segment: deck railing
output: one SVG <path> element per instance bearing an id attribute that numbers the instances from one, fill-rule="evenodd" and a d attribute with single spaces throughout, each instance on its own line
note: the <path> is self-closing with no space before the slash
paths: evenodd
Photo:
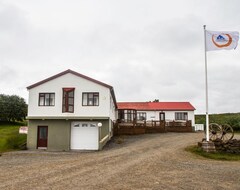
<path id="1" fill-rule="evenodd" d="M 191 132 L 192 130 L 192 125 L 190 120 L 188 121 L 176 121 L 172 120 L 162 121 L 157 120 L 143 121 L 135 121 L 137 120 L 129 122 L 119 121 L 118 121 L 115 126 L 115 133 L 119 134 L 139 134 L 146 133 L 165 132 Z"/>

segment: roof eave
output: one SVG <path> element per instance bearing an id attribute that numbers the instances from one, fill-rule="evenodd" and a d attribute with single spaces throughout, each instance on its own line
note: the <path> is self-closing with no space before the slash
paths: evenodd
<path id="1" fill-rule="evenodd" d="M 108 88 L 110 89 L 113 88 L 113 87 L 109 85 L 104 83 L 97 80 L 81 74 L 76 72 L 69 69 L 67 70 L 55 75 L 41 81 L 27 87 L 28 91 L 29 90 L 38 86 L 52 80 L 62 76 L 69 73 L 74 74 L 76 76 L 81 77 L 85 79 L 93 82 Z"/>

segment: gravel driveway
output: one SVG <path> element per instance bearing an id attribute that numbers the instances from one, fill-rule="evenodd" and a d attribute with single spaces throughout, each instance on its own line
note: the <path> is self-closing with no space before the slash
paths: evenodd
<path id="1" fill-rule="evenodd" d="M 124 136 L 124 143 L 120 144 L 115 143 L 114 140 L 105 146 L 104 150 L 95 152 L 51 152 L 27 151 L 11 152 L 3 154 L 0 158 L 0 189 L 92 189 L 175 189 L 240 189 L 240 162 L 227 162 L 210 160 L 196 156 L 183 150 L 187 146 L 196 143 L 203 138 L 203 133 L 167 133 L 165 134 L 150 134 L 134 136 Z"/>

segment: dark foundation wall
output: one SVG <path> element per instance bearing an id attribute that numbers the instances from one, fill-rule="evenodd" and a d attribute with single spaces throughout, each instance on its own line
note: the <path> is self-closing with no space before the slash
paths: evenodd
<path id="1" fill-rule="evenodd" d="M 71 134 L 71 124 L 73 121 L 86 122 L 91 122 L 102 123 L 102 127 L 100 128 L 99 129 L 99 149 L 102 149 L 103 147 L 107 142 L 110 138 L 109 132 L 110 133 L 109 127 L 110 125 L 110 121 L 109 119 L 89 120 L 67 120 L 64 119 L 60 120 L 29 120 L 28 125 L 29 127 L 27 139 L 27 148 L 31 150 L 37 149 L 37 134 L 38 126 L 48 126 L 48 141 L 47 150 L 52 151 L 68 151 L 70 150 Z"/>
<path id="2" fill-rule="evenodd" d="M 29 120 L 29 127 L 27 141 L 27 145 L 28 149 L 36 149 L 37 147 L 37 132 L 38 126 L 48 126 L 48 145 L 47 150 L 54 151 L 68 151 L 70 148 L 70 139 L 71 125 L 71 121 L 65 120 Z"/>

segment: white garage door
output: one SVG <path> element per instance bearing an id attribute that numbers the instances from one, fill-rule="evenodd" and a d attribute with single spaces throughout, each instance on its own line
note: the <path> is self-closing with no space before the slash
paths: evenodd
<path id="1" fill-rule="evenodd" d="M 98 150 L 99 143 L 99 139 L 97 123 L 89 122 L 72 122 L 71 127 L 71 149 L 76 150 Z"/>

